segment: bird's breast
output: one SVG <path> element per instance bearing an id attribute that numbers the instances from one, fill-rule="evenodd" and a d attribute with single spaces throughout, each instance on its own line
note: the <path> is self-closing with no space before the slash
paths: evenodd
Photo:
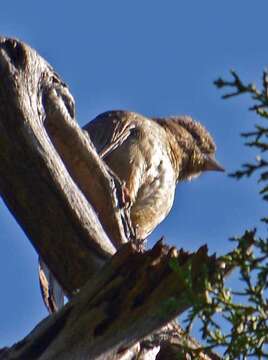
<path id="1" fill-rule="evenodd" d="M 172 167 L 168 158 L 164 156 L 160 156 L 154 160 L 156 161 L 148 164 L 146 170 L 144 171 L 142 184 L 140 186 L 137 196 L 136 202 L 142 205 L 152 204 L 152 206 L 157 203 L 162 199 L 163 203 L 167 203 L 160 210 L 159 208 L 159 212 L 164 211 L 165 208 L 170 206 L 170 204 L 175 185 L 175 180 L 174 171 Z"/>
<path id="2" fill-rule="evenodd" d="M 131 200 L 131 219 L 137 235 L 140 238 L 146 238 L 154 229 L 168 214 L 172 206 L 174 198 L 176 180 L 175 171 L 169 156 L 167 147 L 166 134 L 160 126 L 151 121 L 145 122 L 138 128 L 136 132 L 132 132 L 130 136 L 116 149 L 105 160 L 108 164 L 125 183 Z"/>
<path id="3" fill-rule="evenodd" d="M 163 154 L 159 154 L 155 159 L 148 163 L 143 175 L 142 183 L 139 188 L 135 201 L 131 209 L 131 216 L 133 224 L 137 229 L 137 233 L 140 238 L 144 238 L 148 236 L 160 222 L 164 220 L 171 208 L 174 200 L 175 186 L 175 180 L 174 171 L 171 165 L 169 158 Z"/>

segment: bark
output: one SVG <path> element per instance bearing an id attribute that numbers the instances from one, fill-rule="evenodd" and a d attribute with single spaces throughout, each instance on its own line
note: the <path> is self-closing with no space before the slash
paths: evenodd
<path id="1" fill-rule="evenodd" d="M 160 241 L 150 250 L 144 253 L 140 253 L 133 244 L 129 243 L 123 246 L 113 258 L 104 267 L 100 273 L 95 275 L 76 297 L 64 307 L 61 311 L 46 319 L 39 325 L 22 341 L 5 351 L 0 359 L 51 359 L 121 359 L 128 348 L 134 345 L 140 340 L 166 324 L 190 306 L 198 296 L 202 296 L 205 284 L 205 272 L 212 280 L 216 265 L 215 256 L 208 257 L 206 247 L 200 248 L 196 253 L 190 254 L 166 246 Z M 199 271 L 205 267 L 206 271 Z"/>
<path id="2" fill-rule="evenodd" d="M 0 192 L 6 204 L 17 220 L 38 252 L 42 257 L 67 293 L 71 294 L 82 286 L 91 275 L 98 270 L 109 257 L 116 252 L 116 247 L 127 241 L 131 231 L 122 199 L 122 192 L 119 180 L 109 171 L 97 154 L 88 136 L 79 127 L 74 118 L 74 101 L 67 87 L 49 65 L 31 48 L 16 40 L 0 38 Z M 90 203 L 86 200 L 90 198 Z"/>

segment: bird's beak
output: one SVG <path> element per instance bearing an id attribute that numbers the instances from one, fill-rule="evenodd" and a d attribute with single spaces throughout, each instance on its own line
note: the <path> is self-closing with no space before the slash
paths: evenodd
<path id="1" fill-rule="evenodd" d="M 206 155 L 206 158 L 204 166 L 204 170 L 207 171 L 219 171 L 224 172 L 225 170 L 216 160 L 213 155 Z"/>

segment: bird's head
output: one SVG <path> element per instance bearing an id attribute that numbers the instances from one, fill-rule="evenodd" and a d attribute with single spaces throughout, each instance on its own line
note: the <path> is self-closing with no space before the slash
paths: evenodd
<path id="1" fill-rule="evenodd" d="M 182 158 L 182 160 L 178 167 L 178 180 L 191 179 L 200 175 L 204 171 L 224 171 L 224 169 L 215 159 L 216 146 L 211 135 L 209 133 L 200 123 L 194 120 L 189 116 L 181 116 L 177 117 L 172 117 L 164 119 L 155 119 L 169 132 L 171 146 L 173 149 L 173 156 L 176 161 L 176 154 L 178 154 L 178 158 Z"/>

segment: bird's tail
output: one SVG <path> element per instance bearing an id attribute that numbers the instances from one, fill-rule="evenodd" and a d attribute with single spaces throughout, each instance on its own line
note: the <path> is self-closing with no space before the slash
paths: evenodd
<path id="1" fill-rule="evenodd" d="M 39 259 L 39 281 L 42 297 L 45 305 L 50 314 L 58 311 L 64 304 L 64 292 L 62 288 L 54 276 L 44 262 L 40 256 Z"/>

